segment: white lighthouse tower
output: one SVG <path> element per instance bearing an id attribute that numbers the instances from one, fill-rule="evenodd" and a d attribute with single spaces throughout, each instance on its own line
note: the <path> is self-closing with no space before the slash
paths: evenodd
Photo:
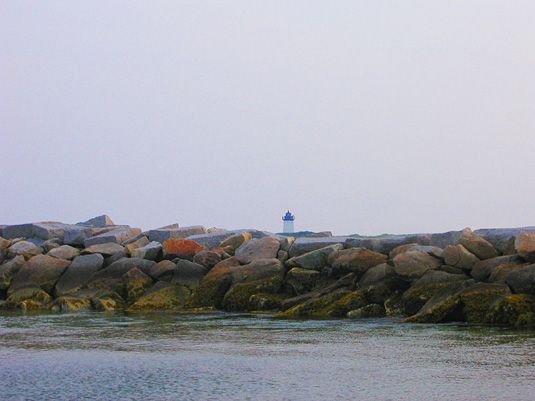
<path id="1" fill-rule="evenodd" d="M 294 224 L 295 216 L 292 215 L 288 210 L 286 214 L 282 217 L 283 223 L 283 233 L 294 233 Z"/>

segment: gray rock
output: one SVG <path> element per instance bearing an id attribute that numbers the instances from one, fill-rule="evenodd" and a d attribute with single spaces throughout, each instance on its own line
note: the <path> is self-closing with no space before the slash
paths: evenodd
<path id="1" fill-rule="evenodd" d="M 86 248 L 92 245 L 110 243 L 120 244 L 125 241 L 125 240 L 141 233 L 141 229 L 137 228 L 119 228 L 121 229 L 116 229 L 103 234 L 97 235 L 93 237 L 89 238 L 84 241 L 84 245 Z"/>
<path id="2" fill-rule="evenodd" d="M 414 251 L 425 252 L 434 257 L 443 260 L 443 249 L 435 246 L 423 246 L 419 245 L 421 246 L 414 246 L 409 248 L 408 251 Z"/>
<path id="3" fill-rule="evenodd" d="M 297 256 L 286 261 L 286 265 L 291 268 L 295 267 L 304 268 L 302 269 L 321 271 L 327 266 L 327 259 L 330 254 L 336 251 L 342 250 L 344 248 L 343 244 L 335 244 L 298 256 Z"/>
<path id="4" fill-rule="evenodd" d="M 353 248 L 362 247 L 380 253 L 387 255 L 396 248 L 403 245 L 415 243 L 423 245 L 429 245 L 430 239 L 427 234 L 422 234 L 420 235 L 388 236 L 377 238 L 367 238 L 351 237 L 346 240 L 344 246 L 347 248 Z"/>
<path id="5" fill-rule="evenodd" d="M 160 281 L 166 281 L 170 282 L 172 280 L 176 266 L 174 262 L 167 260 L 163 260 L 152 266 L 149 271 L 149 275 L 155 280 Z"/>
<path id="6" fill-rule="evenodd" d="M 476 263 L 480 261 L 475 255 L 471 253 L 462 245 L 459 244 L 455 246 L 449 245 L 444 249 L 443 254 L 444 261 L 447 265 L 460 268 L 466 270 L 471 270 Z"/>
<path id="7" fill-rule="evenodd" d="M 86 254 L 99 253 L 106 257 L 106 256 L 110 256 L 114 255 L 118 253 L 125 252 L 125 248 L 118 244 L 109 242 L 111 243 L 103 243 L 92 245 L 86 248 L 82 252 L 82 254 Z"/>
<path id="8" fill-rule="evenodd" d="M 132 255 L 132 253 L 135 249 L 140 248 L 146 246 L 150 244 L 150 242 L 147 237 L 140 234 L 138 239 L 134 241 L 130 242 L 129 241 L 131 240 L 124 241 L 123 245 L 125 248 L 128 255 Z M 124 244 L 127 243 L 126 245 Z"/>
<path id="9" fill-rule="evenodd" d="M 162 246 L 160 242 L 153 241 L 147 245 L 139 248 L 133 249 L 131 254 L 133 258 L 138 258 L 150 260 L 155 260 L 161 255 L 162 251 Z"/>
<path id="10" fill-rule="evenodd" d="M 349 237 L 340 236 L 336 237 L 310 238 L 297 238 L 292 245 L 289 250 L 289 257 L 291 258 L 303 255 L 303 254 L 317 250 L 331 245 L 338 244 L 344 244 Z"/>
<path id="11" fill-rule="evenodd" d="M 494 246 L 497 251 L 503 254 L 507 253 L 506 251 L 507 245 L 511 238 L 517 236 L 521 231 L 528 232 L 535 232 L 535 225 L 530 227 L 510 228 L 481 229 L 475 230 L 474 233 L 478 234 Z"/>
<path id="12" fill-rule="evenodd" d="M 112 231 L 123 228 L 131 228 L 128 226 L 110 226 L 102 228 L 96 227 L 78 226 L 74 226 L 66 230 L 65 231 L 63 240 L 65 244 L 70 245 L 84 245 L 86 239 Z"/>
<path id="13" fill-rule="evenodd" d="M 4 227 L 2 237 L 7 239 L 22 238 L 30 238 L 34 236 L 33 227 L 34 229 L 34 224 L 63 224 L 59 222 L 44 222 L 42 223 L 30 223 L 15 225 L 11 225 Z"/>
<path id="14" fill-rule="evenodd" d="M 86 282 L 91 278 L 93 274 L 100 270 L 103 264 L 104 259 L 101 254 L 94 254 L 90 255 L 77 256 L 56 283 L 55 292 L 57 297 L 68 293 L 75 292 L 81 289 Z"/>
<path id="15" fill-rule="evenodd" d="M 81 251 L 79 249 L 72 247 L 68 245 L 62 245 L 62 246 L 52 249 L 47 253 L 47 255 L 60 259 L 68 260 L 72 260 L 73 259 L 80 254 Z"/>
<path id="16" fill-rule="evenodd" d="M 510 273 L 506 278 L 505 281 L 509 286 L 514 293 L 535 294 L 535 264 L 531 264 L 515 271 Z"/>
<path id="17" fill-rule="evenodd" d="M 149 230 L 149 241 L 156 241 L 162 243 L 166 240 L 171 238 L 180 239 L 186 238 L 194 235 L 207 234 L 207 229 L 203 226 L 198 225 L 196 226 L 192 226 L 179 228 L 163 229 Z"/>
<path id="18" fill-rule="evenodd" d="M 101 215 L 88 220 L 82 223 L 77 224 L 99 227 L 111 226 L 115 225 L 109 216 L 105 215 Z"/>
<path id="19" fill-rule="evenodd" d="M 194 291 L 207 273 L 208 269 L 201 265 L 185 260 L 178 260 L 172 276 L 171 283 L 176 285 L 183 286 L 187 287 L 190 291 Z"/>
<path id="20" fill-rule="evenodd" d="M 13 279 L 20 269 L 26 262 L 25 258 L 21 255 L 16 257 L 1 265 L 0 266 L 0 290 L 5 290 L 10 286 Z"/>
<path id="21" fill-rule="evenodd" d="M 238 230 L 234 230 L 221 232 L 207 233 L 209 234 L 194 235 L 187 237 L 187 239 L 196 242 L 209 250 L 211 249 L 218 248 L 221 242 L 232 235 L 238 233 L 242 232 L 246 232 L 250 234 L 252 238 L 261 238 L 269 235 L 264 232 L 251 229 L 240 229 Z"/>
<path id="22" fill-rule="evenodd" d="M 289 270 L 286 276 L 285 281 L 294 291 L 298 295 L 306 293 L 312 290 L 315 284 L 320 277 L 320 273 L 315 270 L 309 270 L 301 268 L 293 268 Z"/>
<path id="23" fill-rule="evenodd" d="M 222 252 L 215 252 L 204 250 L 204 251 L 197 252 L 193 258 L 193 262 L 203 266 L 209 270 L 222 260 Z"/>
<path id="24" fill-rule="evenodd" d="M 51 239 L 44 241 L 41 247 L 43 248 L 46 253 L 47 253 L 51 250 L 59 247 L 63 245 L 63 241 L 57 238 L 52 238 L 54 239 Z"/>
<path id="25" fill-rule="evenodd" d="M 19 241 L 10 246 L 7 251 L 8 258 L 13 258 L 17 256 L 21 255 L 28 259 L 36 255 L 43 253 L 43 249 L 40 247 L 30 242 L 26 241 Z"/>
<path id="26" fill-rule="evenodd" d="M 447 246 L 452 245 L 452 246 L 457 244 L 459 239 L 462 234 L 462 231 L 449 231 L 451 232 L 442 233 L 430 234 L 430 241 L 429 245 L 436 246 L 441 248 L 445 248 Z"/>

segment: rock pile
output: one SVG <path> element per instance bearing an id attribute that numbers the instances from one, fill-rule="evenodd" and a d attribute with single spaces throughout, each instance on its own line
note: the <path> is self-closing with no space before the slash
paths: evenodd
<path id="1" fill-rule="evenodd" d="M 220 309 L 230 311 L 271 312 L 287 317 L 358 318 L 387 316 L 402 317 L 406 322 L 432 323 L 457 321 L 479 324 L 535 326 L 535 227 L 512 229 L 465 230 L 438 234 L 426 234 L 373 238 L 318 236 L 293 238 L 256 230 L 237 230 L 207 229 L 203 226 L 181 227 L 177 224 L 145 232 L 140 229 L 115 225 L 108 216 L 101 216 L 73 225 L 54 222 L 44 222 L 0 227 L 0 309 L 35 309 L 46 308 L 59 311 L 108 310 L 131 311 Z"/>

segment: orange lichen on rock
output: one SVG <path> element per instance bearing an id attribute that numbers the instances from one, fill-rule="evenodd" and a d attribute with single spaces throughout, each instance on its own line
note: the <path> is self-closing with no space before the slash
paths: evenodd
<path id="1" fill-rule="evenodd" d="M 171 238 L 163 241 L 163 252 L 166 259 L 178 258 L 185 259 L 192 261 L 194 256 L 199 252 L 206 250 L 208 249 L 194 241 L 183 239 L 179 239 Z"/>

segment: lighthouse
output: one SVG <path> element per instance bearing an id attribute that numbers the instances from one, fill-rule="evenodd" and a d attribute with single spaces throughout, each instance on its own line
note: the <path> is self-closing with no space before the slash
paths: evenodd
<path id="1" fill-rule="evenodd" d="M 282 217 L 283 223 L 283 233 L 294 233 L 294 224 L 295 216 L 292 215 L 288 210 L 284 216 Z"/>

